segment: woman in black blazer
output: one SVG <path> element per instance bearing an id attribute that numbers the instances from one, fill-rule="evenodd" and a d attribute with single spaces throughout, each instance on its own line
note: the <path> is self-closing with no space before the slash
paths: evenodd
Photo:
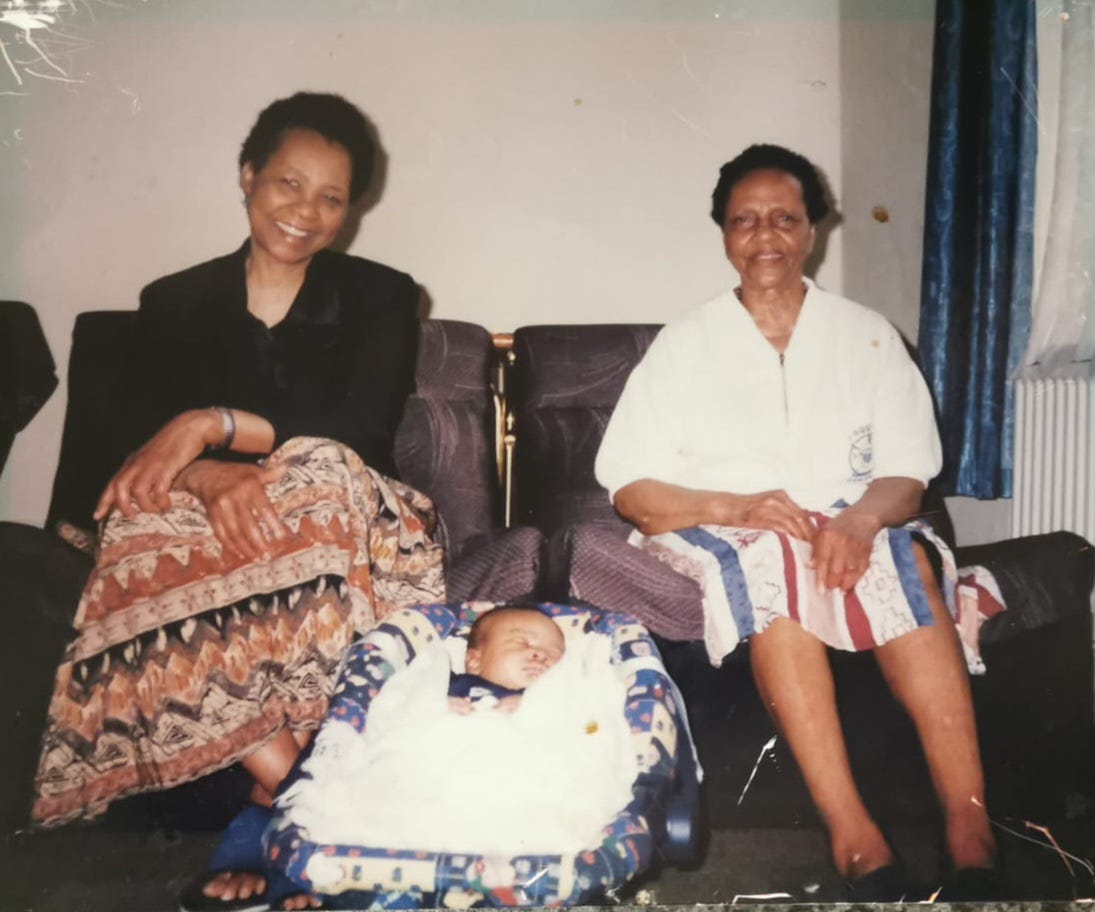
<path id="1" fill-rule="evenodd" d="M 137 351 L 129 367 L 134 401 L 123 423 L 130 455 L 105 487 L 94 516 L 101 522 L 99 559 L 76 612 L 76 635 L 58 671 L 36 782 L 35 819 L 46 826 L 98 813 L 120 795 L 178 784 L 239 760 L 255 778 L 254 802 L 266 806 L 324 712 L 339 658 L 350 639 L 402 605 L 444 599 L 440 548 L 432 543 L 433 510 L 427 498 L 393 480 L 393 436 L 414 381 L 417 289 L 410 276 L 377 263 L 328 250 L 368 182 L 375 150 L 367 122 L 358 110 L 339 96 L 301 93 L 266 107 L 243 144 L 238 164 L 251 235 L 238 251 L 153 282 L 141 294 Z M 235 901 L 263 890 L 262 877 L 224 874 L 203 884 L 197 900 Z M 241 867 L 240 858 L 228 858 L 226 871 Z"/>

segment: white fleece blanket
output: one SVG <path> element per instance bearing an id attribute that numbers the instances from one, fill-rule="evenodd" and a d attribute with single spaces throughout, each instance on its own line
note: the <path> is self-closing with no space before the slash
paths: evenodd
<path id="1" fill-rule="evenodd" d="M 302 779 L 283 794 L 278 804 L 314 843 L 509 856 L 520 854 L 573 854 L 600 844 L 602 828 L 628 803 L 638 768 L 624 709 L 626 690 L 610 661 L 610 640 L 602 634 L 585 634 L 572 637 L 561 660 L 527 689 L 517 710 L 512 715 L 484 709 L 463 716 L 448 710 L 449 653 L 441 643 L 429 648 L 387 682 L 370 706 L 366 733 L 358 734 L 348 724 L 327 719 L 305 769 L 314 779 Z"/>

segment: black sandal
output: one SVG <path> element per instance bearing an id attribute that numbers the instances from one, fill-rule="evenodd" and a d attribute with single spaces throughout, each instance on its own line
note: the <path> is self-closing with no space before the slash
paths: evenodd
<path id="1" fill-rule="evenodd" d="M 955 870 L 945 879 L 937 897 L 937 902 L 998 902 L 1017 898 L 1000 873 L 995 867 L 968 867 Z"/>
<path id="2" fill-rule="evenodd" d="M 915 902 L 922 898 L 923 891 L 914 886 L 901 866 L 896 863 L 891 863 L 869 872 L 856 880 L 846 882 L 847 891 L 851 902 L 858 903 L 882 903 Z"/>

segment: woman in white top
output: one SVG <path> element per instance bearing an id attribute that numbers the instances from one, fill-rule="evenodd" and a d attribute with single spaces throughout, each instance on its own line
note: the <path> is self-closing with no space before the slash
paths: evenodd
<path id="1" fill-rule="evenodd" d="M 722 227 L 726 254 L 740 276 L 740 286 L 666 326 L 630 378 L 606 432 L 597 463 L 597 478 L 610 490 L 616 510 L 648 540 L 668 532 L 726 555 L 746 579 L 722 595 L 742 637 L 751 637 L 750 658 L 760 694 L 791 748 L 830 836 L 832 860 L 858 901 L 898 900 L 908 885 L 853 781 L 837 711 L 826 646 L 873 649 L 888 684 L 915 721 L 945 817 L 946 847 L 954 868 L 943 896 L 987 899 L 993 889 L 994 842 L 984 804 L 984 787 L 968 680 L 955 627 L 924 547 L 903 528 L 918 513 L 925 484 L 940 470 L 940 447 L 928 391 L 896 332 L 879 314 L 821 290 L 804 278 L 804 265 L 828 208 L 817 172 L 805 158 L 778 146 L 753 146 L 723 167 L 713 198 L 713 218 Z M 764 600 L 754 575 L 769 557 L 747 567 L 752 554 L 775 554 L 792 569 L 766 587 L 784 589 L 780 604 L 742 617 L 742 600 Z M 707 617 L 709 652 L 718 620 Z"/>

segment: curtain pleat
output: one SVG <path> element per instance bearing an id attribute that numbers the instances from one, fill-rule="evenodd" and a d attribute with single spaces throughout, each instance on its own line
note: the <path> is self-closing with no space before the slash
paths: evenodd
<path id="1" fill-rule="evenodd" d="M 1029 335 L 1033 268 L 1033 229 L 1037 118 L 1036 12 L 1034 3 L 1023 0 L 937 0 L 934 50 L 919 344 L 922 367 L 938 408 L 945 463 L 938 483 L 942 493 L 987 498 L 1010 497 L 1012 484 L 1013 388 L 1010 379 L 1020 361 Z"/>
<path id="2" fill-rule="evenodd" d="M 1095 5 L 1089 0 L 1065 0 L 1062 22 L 1060 97 L 1053 190 L 1045 253 L 1033 314 L 1033 322 L 1024 365 L 1040 365 L 1040 373 L 1052 376 L 1062 371 L 1067 374 L 1072 363 L 1095 361 L 1095 284 L 1092 266 L 1095 262 Z"/>

